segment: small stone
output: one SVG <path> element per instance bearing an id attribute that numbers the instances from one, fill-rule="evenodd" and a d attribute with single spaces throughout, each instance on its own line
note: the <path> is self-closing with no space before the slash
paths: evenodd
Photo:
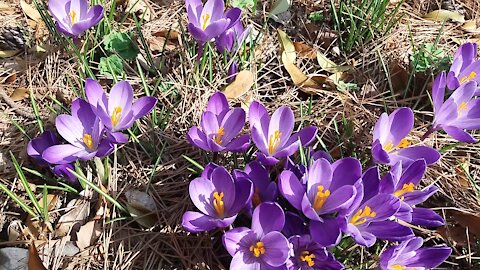
<path id="1" fill-rule="evenodd" d="M 0 270 L 25 270 L 27 269 L 28 259 L 28 250 L 26 249 L 11 247 L 7 247 L 9 248 L 4 248 L 0 249 Z"/>

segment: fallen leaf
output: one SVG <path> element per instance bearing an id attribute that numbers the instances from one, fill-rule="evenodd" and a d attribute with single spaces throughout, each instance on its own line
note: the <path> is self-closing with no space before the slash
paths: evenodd
<path id="1" fill-rule="evenodd" d="M 456 177 L 457 180 L 461 187 L 465 188 L 469 188 L 471 187 L 470 182 L 468 178 L 469 172 L 470 174 L 469 165 L 470 163 L 468 159 L 464 158 L 461 158 L 459 164 L 455 167 Z"/>
<path id="2" fill-rule="evenodd" d="M 173 29 L 168 29 L 170 30 L 161 30 L 151 34 L 154 35 L 152 36 L 168 38 L 170 40 L 178 40 L 179 36 L 180 38 L 180 33 L 177 31 Z"/>
<path id="3" fill-rule="evenodd" d="M 9 74 L 5 77 L 1 79 L 1 83 L 12 83 L 16 81 L 17 77 L 17 73 L 16 72 L 12 72 L 14 73 Z"/>
<path id="4" fill-rule="evenodd" d="M 441 21 L 451 20 L 455 22 L 464 23 L 465 21 L 464 16 L 457 12 L 446 10 L 436 10 L 426 14 L 423 18 L 426 20 L 434 21 L 438 21 L 443 22 Z"/>
<path id="5" fill-rule="evenodd" d="M 17 50 L 0 50 L 0 58 L 6 58 L 11 57 L 19 53 L 21 51 Z"/>
<path id="6" fill-rule="evenodd" d="M 277 29 L 277 31 L 281 47 L 281 52 L 282 52 L 286 53 L 287 57 L 288 57 L 290 62 L 295 63 L 296 59 L 297 56 L 295 47 L 292 41 L 291 40 L 283 30 Z"/>
<path id="7" fill-rule="evenodd" d="M 254 83 L 254 75 L 251 71 L 247 70 L 241 70 L 236 76 L 235 80 L 225 88 L 224 93 L 226 97 L 230 100 L 235 99 L 241 96 L 247 92 L 251 88 Z"/>
<path id="8" fill-rule="evenodd" d="M 291 62 L 289 58 L 285 52 L 283 52 L 281 58 L 285 68 L 290 75 L 291 78 L 295 85 L 303 89 L 304 91 L 303 87 L 316 89 L 320 89 L 322 85 L 317 82 L 317 81 L 312 79 L 313 76 L 308 76 L 303 73 L 296 65 Z M 307 90 L 307 93 L 311 94 L 312 93 L 316 93 L 313 91 Z M 325 75 L 325 79 L 324 82 L 326 80 L 326 76 Z"/>
<path id="9" fill-rule="evenodd" d="M 60 237 L 69 234 L 74 225 L 82 225 L 85 223 L 85 219 L 89 216 L 90 212 L 90 194 L 85 193 L 90 191 L 90 189 L 86 189 L 88 190 L 82 191 L 85 195 L 86 199 L 75 199 L 69 202 L 66 209 L 71 209 L 60 217 L 58 221 L 57 225 L 55 229 L 55 235 Z"/>
<path id="10" fill-rule="evenodd" d="M 40 258 L 37 250 L 35 246 L 34 242 L 31 242 L 29 246 L 28 254 L 28 270 L 46 270 L 41 259 Z"/>
<path id="11" fill-rule="evenodd" d="M 96 220 L 92 220 L 83 225 L 77 233 L 77 245 L 81 252 L 82 251 L 94 244 L 100 235 L 101 233 L 101 229 L 99 221 Z"/>
<path id="12" fill-rule="evenodd" d="M 175 50 L 178 46 L 178 44 L 176 44 L 169 39 L 168 40 L 164 37 L 154 37 L 149 39 L 148 39 L 147 43 L 148 42 L 150 50 L 153 52 L 157 51 L 160 52 L 164 50 L 169 51 Z"/>
<path id="13" fill-rule="evenodd" d="M 14 101 L 20 101 L 28 97 L 29 95 L 29 91 L 27 88 L 21 87 L 19 87 L 14 90 L 14 91 L 10 96 L 10 98 Z"/>
<path id="14" fill-rule="evenodd" d="M 351 66 L 341 66 L 336 64 L 331 60 L 323 54 L 321 52 L 317 52 L 316 56 L 317 58 L 317 60 L 321 68 L 326 71 L 332 73 L 337 73 L 346 71 L 352 68 Z"/>
<path id="15" fill-rule="evenodd" d="M 480 237 L 480 216 L 473 214 L 464 212 L 456 211 L 450 211 L 451 214 L 455 221 L 459 223 L 462 227 L 470 229 L 469 230 L 469 232 L 473 233 L 475 236 Z"/>
<path id="16" fill-rule="evenodd" d="M 299 53 L 300 56 L 305 58 L 314 59 L 317 57 L 317 51 L 313 48 L 306 44 L 302 42 L 293 42 L 295 50 Z"/>
<path id="17" fill-rule="evenodd" d="M 11 6 L 6 3 L 2 1 L 0 3 L 0 13 L 7 15 L 10 15 L 15 14 L 15 9 L 11 7 Z"/>
<path id="18" fill-rule="evenodd" d="M 27 3 L 23 0 L 20 0 L 20 5 L 23 11 L 28 17 L 36 22 L 43 22 L 42 19 L 42 18 L 38 10 L 33 6 Z"/>
<path id="19" fill-rule="evenodd" d="M 480 33 L 480 30 L 478 26 L 477 25 L 477 20 L 475 19 L 471 19 L 473 20 L 469 20 L 464 23 L 461 28 L 466 32 L 473 33 Z"/>
<path id="20" fill-rule="evenodd" d="M 292 3 L 292 0 L 276 0 L 273 4 L 269 14 L 270 17 L 277 17 L 275 16 L 288 11 Z"/>
<path id="21" fill-rule="evenodd" d="M 151 21 L 155 13 L 150 5 L 144 0 L 127 0 L 127 6 L 126 10 L 129 12 L 135 13 L 139 12 L 141 14 L 139 18 L 144 20 L 145 21 Z"/>
<path id="22" fill-rule="evenodd" d="M 135 220 L 137 222 L 141 225 L 147 228 L 153 227 L 156 223 L 157 220 L 155 214 L 158 210 L 155 202 L 153 198 L 148 194 L 144 192 L 136 190 L 131 190 L 124 193 L 127 199 L 127 203 L 126 205 L 128 210 L 130 214 Z"/>

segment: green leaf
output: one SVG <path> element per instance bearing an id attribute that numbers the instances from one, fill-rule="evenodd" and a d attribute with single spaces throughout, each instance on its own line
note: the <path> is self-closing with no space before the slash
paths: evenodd
<path id="1" fill-rule="evenodd" d="M 308 19 L 314 22 L 323 21 L 324 18 L 323 11 L 317 11 L 313 12 L 308 15 Z"/>
<path id="2" fill-rule="evenodd" d="M 138 48 L 132 39 L 132 33 L 113 32 L 106 36 L 105 36 L 103 41 L 106 50 L 113 53 L 118 53 L 122 57 L 126 59 L 135 59 L 139 52 Z"/>
<path id="3" fill-rule="evenodd" d="M 242 9 L 249 8 L 251 8 L 255 6 L 256 4 L 256 0 L 232 0 L 231 3 L 232 6 L 235 7 Z"/>
<path id="4" fill-rule="evenodd" d="M 123 69 L 123 66 L 122 59 L 116 55 L 112 55 L 108 57 L 104 57 L 100 58 L 99 69 L 100 67 L 100 73 L 103 75 L 109 75 L 114 76 L 122 73 Z"/>

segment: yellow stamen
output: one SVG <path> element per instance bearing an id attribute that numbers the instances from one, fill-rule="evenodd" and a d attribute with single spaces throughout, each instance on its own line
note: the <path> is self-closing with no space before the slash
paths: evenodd
<path id="1" fill-rule="evenodd" d="M 202 30 L 205 30 L 210 23 L 210 21 L 211 15 L 207 13 L 203 15 L 202 14 L 201 18 L 203 21 L 202 26 Z"/>
<path id="2" fill-rule="evenodd" d="M 314 200 L 314 204 L 313 206 L 316 211 L 320 210 L 323 206 L 330 194 L 330 192 L 328 189 L 324 191 L 324 187 L 321 185 L 320 185 L 317 187 L 317 191 L 316 196 Z"/>
<path id="3" fill-rule="evenodd" d="M 252 199 L 253 206 L 257 206 L 262 202 L 261 199 L 260 195 L 259 194 L 259 190 L 260 189 L 256 188 L 254 193 Z"/>
<path id="4" fill-rule="evenodd" d="M 457 112 L 458 110 L 459 115 L 460 114 L 464 111 L 468 109 L 467 104 L 466 102 L 462 102 L 458 107 Z"/>
<path id="5" fill-rule="evenodd" d="M 221 145 L 223 141 L 222 140 L 223 135 L 225 134 L 224 129 L 223 127 L 220 127 L 217 132 L 217 134 L 213 136 L 213 138 L 214 142 L 220 145 Z"/>
<path id="6" fill-rule="evenodd" d="M 406 266 L 402 266 L 402 265 L 397 264 L 390 267 L 394 270 L 404 270 L 408 268 Z M 412 268 L 412 270 L 416 270 L 418 268 Z"/>
<path id="7" fill-rule="evenodd" d="M 363 210 L 361 209 L 357 211 L 355 215 L 351 218 L 350 223 L 356 226 L 360 225 L 366 222 L 367 220 L 367 218 L 373 218 L 376 216 L 376 212 L 372 211 L 372 210 L 369 206 L 365 206 Z"/>
<path id="8" fill-rule="evenodd" d="M 69 14 L 69 15 L 71 19 L 71 25 L 75 24 L 76 22 L 76 12 L 73 10 L 71 10 Z"/>
<path id="9" fill-rule="evenodd" d="M 392 141 L 387 142 L 383 147 L 383 148 L 386 152 L 390 152 L 394 150 L 398 150 L 399 149 L 408 147 L 410 144 L 410 143 L 407 139 L 403 138 L 396 146 L 394 146 Z"/>
<path id="10" fill-rule="evenodd" d="M 315 256 L 314 254 L 310 254 L 309 251 L 303 251 L 301 254 L 300 258 L 302 262 L 307 262 L 307 263 L 309 267 L 313 267 L 315 264 L 314 260 Z"/>
<path id="11" fill-rule="evenodd" d="M 86 133 L 85 133 L 82 138 L 85 145 L 89 150 L 92 150 L 93 148 L 93 143 L 92 136 L 90 134 Z"/>
<path id="12" fill-rule="evenodd" d="M 218 192 L 214 192 L 213 196 L 214 196 L 213 206 L 219 217 L 223 218 L 225 213 L 224 203 L 223 201 L 224 193 L 220 191 L 220 195 Z"/>
<path id="13" fill-rule="evenodd" d="M 406 193 L 412 192 L 416 189 L 414 189 L 414 184 L 412 183 L 408 183 L 410 184 L 404 184 L 402 188 L 403 189 L 397 190 L 398 191 L 394 192 L 394 196 L 398 197 L 401 199 L 399 200 L 404 200 L 404 196 L 401 195 L 404 195 Z"/>
<path id="14" fill-rule="evenodd" d="M 265 250 L 264 243 L 260 241 L 259 241 L 255 244 L 250 246 L 249 250 L 254 254 L 254 256 L 258 258 L 259 257 L 265 253 Z"/>
<path id="15" fill-rule="evenodd" d="M 268 151 L 269 155 L 271 155 L 274 153 L 280 142 L 280 137 L 281 139 L 282 133 L 278 131 L 280 130 L 275 130 L 273 136 L 272 134 L 269 138 Z"/>
<path id="16" fill-rule="evenodd" d="M 460 84 L 462 84 L 468 82 L 472 80 L 476 77 L 477 73 L 473 71 L 467 76 L 463 76 L 460 80 Z"/>
<path id="17" fill-rule="evenodd" d="M 119 106 L 115 107 L 112 113 L 111 119 L 113 127 L 114 126 L 116 126 L 120 120 L 121 118 L 122 112 L 122 108 Z"/>

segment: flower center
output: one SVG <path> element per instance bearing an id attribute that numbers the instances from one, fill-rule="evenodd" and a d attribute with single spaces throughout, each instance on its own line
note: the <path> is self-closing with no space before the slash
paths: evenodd
<path id="1" fill-rule="evenodd" d="M 214 195 L 214 199 L 213 204 L 215 210 L 219 217 L 223 218 L 225 213 L 224 203 L 223 200 L 224 194 L 223 192 L 217 193 L 219 192 L 214 192 L 213 197 Z"/>
<path id="2" fill-rule="evenodd" d="M 209 13 L 207 13 L 201 16 L 202 22 L 202 30 L 205 30 L 208 26 L 210 24 L 210 20 L 211 16 Z"/>
<path id="3" fill-rule="evenodd" d="M 224 127 L 220 127 L 217 132 L 217 134 L 213 136 L 213 141 L 218 144 L 221 145 L 223 141 L 222 142 L 222 137 L 223 137 L 225 133 L 224 131 Z"/>
<path id="4" fill-rule="evenodd" d="M 398 197 L 401 199 L 399 200 L 404 200 L 404 196 L 402 196 L 406 193 L 413 192 L 414 190 L 414 184 L 412 183 L 408 183 L 410 184 L 404 184 L 402 188 L 403 189 L 397 190 L 398 191 L 394 192 L 394 196 Z"/>
<path id="5" fill-rule="evenodd" d="M 265 253 L 265 250 L 264 243 L 260 241 L 259 241 L 252 245 L 251 245 L 249 249 L 253 254 L 254 256 L 258 258 L 259 257 Z"/>
<path id="6" fill-rule="evenodd" d="M 410 142 L 406 139 L 405 138 L 401 140 L 397 146 L 394 146 L 392 141 L 387 142 L 383 147 L 383 148 L 386 152 L 390 152 L 394 150 L 398 150 L 399 149 L 408 147 L 410 144 Z"/>
<path id="7" fill-rule="evenodd" d="M 93 148 L 93 143 L 92 136 L 90 135 L 91 134 L 85 133 L 82 138 L 83 141 L 86 147 L 90 150 L 94 149 Z"/>
<path id="8" fill-rule="evenodd" d="M 460 84 L 462 84 L 468 82 L 472 80 L 476 77 L 477 73 L 473 71 L 467 76 L 463 76 L 460 80 Z"/>
<path id="9" fill-rule="evenodd" d="M 115 106 L 111 116 L 112 125 L 115 126 L 117 125 L 121 118 L 122 114 L 122 108 L 119 106 L 116 107 Z"/>
<path id="10" fill-rule="evenodd" d="M 311 267 L 315 265 L 315 264 L 314 260 L 315 256 L 314 254 L 310 254 L 310 252 L 308 251 L 303 251 L 301 254 L 300 259 L 302 262 L 306 262 L 310 268 Z"/>
<path id="11" fill-rule="evenodd" d="M 401 264 L 397 264 L 390 267 L 394 270 L 404 270 L 408 268 L 405 266 L 399 265 Z M 412 268 L 412 270 L 416 270 L 418 268 Z"/>
<path id="12" fill-rule="evenodd" d="M 356 226 L 360 225 L 366 222 L 368 218 L 373 218 L 376 216 L 376 212 L 372 211 L 372 210 L 369 206 L 365 206 L 364 209 L 359 209 L 353 217 L 351 218 L 350 223 Z"/>
<path id="13" fill-rule="evenodd" d="M 330 194 L 330 192 L 328 189 L 324 191 L 324 186 L 320 185 L 317 188 L 317 192 L 314 200 L 314 204 L 313 206 L 316 211 L 320 210 L 323 206 Z"/>
<path id="14" fill-rule="evenodd" d="M 258 188 L 256 188 L 252 198 L 252 202 L 254 206 L 255 206 L 259 205 L 262 201 L 261 200 L 260 193 L 259 195 L 260 191 Z"/>
<path id="15" fill-rule="evenodd" d="M 280 130 L 275 130 L 273 136 L 272 134 L 269 138 L 268 151 L 269 155 L 271 155 L 274 153 L 280 142 L 280 137 L 281 139 L 282 133 L 278 131 Z"/>
<path id="16" fill-rule="evenodd" d="M 71 21 L 71 25 L 75 24 L 76 22 L 76 12 L 73 10 L 71 10 L 69 14 Z"/>

